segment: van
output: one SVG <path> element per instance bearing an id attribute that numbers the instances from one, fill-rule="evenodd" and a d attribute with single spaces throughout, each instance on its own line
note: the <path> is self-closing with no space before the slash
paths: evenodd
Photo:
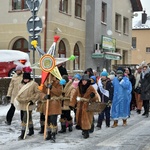
<path id="1" fill-rule="evenodd" d="M 24 67 L 22 68 L 26 67 L 31 66 L 29 59 L 29 55 L 27 53 L 16 50 L 0 50 L 0 77 L 11 77 L 14 73 L 15 69 L 17 65 Z"/>

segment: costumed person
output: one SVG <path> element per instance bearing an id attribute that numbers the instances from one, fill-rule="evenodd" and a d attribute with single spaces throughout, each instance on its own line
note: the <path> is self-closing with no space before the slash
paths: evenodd
<path id="1" fill-rule="evenodd" d="M 58 65 L 58 69 L 61 75 L 61 76 L 66 75 L 68 75 L 66 68 L 64 67 L 62 63 Z"/>
<path id="2" fill-rule="evenodd" d="M 104 110 L 99 114 L 98 118 L 97 127 L 101 129 L 103 120 L 105 119 L 106 125 L 106 127 L 110 127 L 110 115 L 111 105 L 113 97 L 114 89 L 111 81 L 108 77 L 108 73 L 106 71 L 102 71 L 104 72 L 101 72 L 99 82 L 98 80 L 98 85 L 99 89 L 98 92 L 101 98 L 101 101 L 107 104 L 106 105 L 106 106 Z"/>
<path id="3" fill-rule="evenodd" d="M 76 90 L 78 87 L 78 85 L 81 79 L 82 78 L 80 74 L 78 74 L 78 73 L 74 75 L 72 81 L 73 79 L 72 85 Z M 76 124 L 76 130 L 77 129 L 81 130 L 80 129 L 82 128 L 78 125 L 76 123 L 76 111 L 77 109 L 75 105 L 75 108 L 73 110 L 75 115 L 74 118 L 74 124 Z"/>
<path id="4" fill-rule="evenodd" d="M 26 107 L 29 103 L 29 109 L 28 107 L 29 113 L 29 123 L 28 125 L 29 129 L 29 133 L 26 135 L 30 136 L 34 134 L 34 130 L 32 118 L 32 110 L 34 110 L 36 106 L 35 107 L 35 103 L 40 97 L 40 91 L 38 89 L 38 84 L 34 81 L 32 79 L 30 75 L 30 73 L 25 73 L 27 72 L 23 73 L 23 78 L 22 82 L 20 86 L 20 89 L 15 99 L 15 104 L 18 109 L 18 110 L 22 110 L 23 112 L 23 117 L 21 125 L 22 127 L 21 131 L 21 135 L 17 138 L 22 139 L 24 138 L 25 131 L 27 124 L 27 112 Z"/>
<path id="5" fill-rule="evenodd" d="M 123 71 L 121 70 L 117 70 L 116 75 L 117 76 L 113 79 L 112 84 L 113 82 L 114 92 L 111 111 L 111 116 L 114 121 L 114 125 L 113 123 L 112 128 L 114 128 L 118 126 L 118 120 L 120 117 L 123 121 L 123 126 L 126 126 L 127 124 L 127 119 L 130 115 L 130 105 L 131 99 L 132 85 L 130 81 L 129 82 L 129 78 L 123 75 Z"/>
<path id="6" fill-rule="evenodd" d="M 69 80 L 68 75 L 63 75 L 62 78 L 65 79 L 66 83 L 67 84 L 63 85 L 62 98 L 62 113 L 60 118 L 61 126 L 61 130 L 57 132 L 60 133 L 65 133 L 66 131 L 67 126 L 70 133 L 71 131 L 72 133 L 72 128 L 73 124 L 72 120 L 71 111 L 69 107 L 69 104 L 72 98 L 73 94 L 74 94 L 76 89 L 72 86 L 72 80 Z"/>
<path id="7" fill-rule="evenodd" d="M 7 97 L 6 97 L 8 101 L 11 99 L 11 106 L 7 113 L 6 117 L 6 121 L 4 122 L 8 125 L 11 125 L 12 119 L 14 115 L 15 111 L 16 107 L 15 109 L 14 102 L 14 100 L 16 96 L 17 95 L 19 90 L 19 86 L 22 80 L 23 74 L 23 68 L 20 66 L 16 66 L 15 71 L 15 73 L 12 78 L 9 85 L 7 93 Z M 22 119 L 22 114 L 21 116 Z M 21 114 L 23 113 L 19 113 Z"/>
<path id="8" fill-rule="evenodd" d="M 45 83 L 42 89 L 43 90 L 39 90 L 41 91 L 40 96 L 40 98 L 37 102 L 37 107 L 36 111 L 40 113 L 40 129 L 39 134 L 43 134 L 44 132 L 45 120 L 45 118 L 44 111 L 45 113 L 44 109 L 46 105 L 46 102 L 44 98 L 42 97 L 46 96 L 44 95 L 48 93 L 46 93 L 47 91 L 45 84 L 47 83 Z"/>
<path id="9" fill-rule="evenodd" d="M 82 134 L 85 139 L 88 138 L 89 138 L 89 131 L 91 128 L 91 127 L 93 120 L 94 112 L 87 112 L 87 110 L 89 102 L 96 102 L 94 101 L 98 100 L 98 96 L 95 90 L 92 86 L 89 77 L 89 75 L 85 74 L 82 76 L 82 80 L 79 83 L 79 85 L 73 97 L 71 102 L 70 103 L 70 108 L 71 110 L 74 109 L 75 105 L 77 104 L 76 120 L 78 125 L 80 126 L 82 130 Z"/>
<path id="10" fill-rule="evenodd" d="M 139 114 L 141 114 L 142 107 L 143 105 L 143 101 L 141 99 L 141 73 L 142 69 L 141 66 L 137 66 L 135 73 L 134 74 L 136 83 L 135 81 L 135 85 L 134 90 L 135 95 L 137 110 L 135 111 Z"/>
<path id="11" fill-rule="evenodd" d="M 149 84 L 150 80 L 149 81 L 150 76 L 149 78 L 150 73 L 150 69 L 146 63 L 144 66 L 143 64 L 143 67 L 141 75 L 141 99 L 143 102 L 144 109 L 144 113 L 142 115 L 146 117 L 149 117 L 149 104 L 150 96 L 149 98 L 150 92 L 150 91 L 149 87 L 150 83 Z"/>
<path id="12" fill-rule="evenodd" d="M 98 89 L 97 80 L 96 76 L 92 76 L 90 77 L 91 83 L 91 84 L 95 90 L 97 94 L 98 95 L 100 94 L 97 93 Z M 95 132 L 94 131 L 94 117 L 93 119 L 93 123 L 92 121 L 91 129 L 88 131 L 91 133 Z M 101 101 L 100 95 L 98 98 L 98 101 Z"/>
<path id="13" fill-rule="evenodd" d="M 59 114 L 60 116 L 62 112 L 61 109 L 61 98 L 62 90 L 62 86 L 59 82 L 59 81 L 56 77 L 51 74 L 51 83 L 48 84 L 47 87 L 48 88 L 50 89 L 50 95 L 46 94 L 43 98 L 45 98 L 45 100 L 49 100 L 48 113 L 47 128 L 46 133 L 47 131 L 47 135 L 46 140 L 53 140 L 51 141 L 55 142 L 57 130 L 57 119 Z M 46 113 L 46 104 L 44 110 L 44 116 Z"/>
<path id="14" fill-rule="evenodd" d="M 132 91 L 131 95 L 132 95 L 130 106 L 130 110 L 134 110 L 136 106 L 136 101 L 134 93 L 135 79 L 134 75 L 133 75 L 131 70 L 128 66 L 128 68 L 125 68 L 124 75 L 128 77 L 132 85 Z"/>

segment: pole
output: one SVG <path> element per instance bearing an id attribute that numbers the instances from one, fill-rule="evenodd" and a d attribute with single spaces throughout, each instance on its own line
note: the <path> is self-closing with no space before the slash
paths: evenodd
<path id="1" fill-rule="evenodd" d="M 47 99 L 46 106 L 45 120 L 44 133 L 44 139 L 46 139 L 46 132 L 47 128 L 48 116 L 49 104 L 49 100 L 51 99 Z M 50 84 L 51 80 L 51 74 L 49 74 L 48 80 L 48 84 Z M 47 91 L 47 95 L 50 95 L 50 88 L 48 88 Z"/>
<path id="2" fill-rule="evenodd" d="M 35 9 L 35 0 L 33 2 L 33 14 L 32 12 L 33 16 L 33 40 L 35 40 L 35 29 L 34 31 L 35 27 L 35 19 L 34 21 L 35 17 L 35 13 L 36 13 L 34 9 Z M 33 64 L 35 64 L 35 47 L 33 47 Z M 33 80 L 35 80 L 35 69 L 33 69 Z"/>

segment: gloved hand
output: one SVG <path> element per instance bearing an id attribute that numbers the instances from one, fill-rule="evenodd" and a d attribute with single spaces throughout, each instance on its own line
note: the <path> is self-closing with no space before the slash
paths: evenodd
<path id="1" fill-rule="evenodd" d="M 12 98 L 10 96 L 6 96 L 6 98 L 8 101 Z"/>
<path id="2" fill-rule="evenodd" d="M 63 98 L 65 95 L 65 93 L 63 91 L 62 94 Z"/>
<path id="3" fill-rule="evenodd" d="M 52 87 L 52 84 L 51 83 L 47 85 L 47 89 L 48 87 L 51 91 Z"/>
<path id="4" fill-rule="evenodd" d="M 35 104 L 30 100 L 29 102 L 29 106 Z"/>
<path id="5" fill-rule="evenodd" d="M 69 106 L 70 110 L 73 110 L 74 108 L 75 107 Z"/>
<path id="6" fill-rule="evenodd" d="M 50 99 L 50 95 L 45 95 L 44 99 L 47 100 L 48 99 L 49 100 Z"/>
<path id="7" fill-rule="evenodd" d="M 95 93 L 91 92 L 90 94 L 90 98 L 94 98 L 95 97 Z"/>

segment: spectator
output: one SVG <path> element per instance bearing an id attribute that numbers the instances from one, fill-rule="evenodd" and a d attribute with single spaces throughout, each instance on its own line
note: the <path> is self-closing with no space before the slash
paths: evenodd
<path id="1" fill-rule="evenodd" d="M 4 122 L 8 125 L 11 125 L 12 119 L 14 115 L 15 111 L 16 107 L 15 109 L 14 102 L 14 100 L 18 93 L 19 89 L 19 84 L 20 84 L 22 80 L 23 68 L 20 66 L 16 66 L 15 73 L 12 78 L 9 85 L 6 99 L 9 100 L 11 99 L 11 106 L 7 113 L 6 117 L 6 121 Z M 20 114 L 22 114 L 21 112 Z"/>

